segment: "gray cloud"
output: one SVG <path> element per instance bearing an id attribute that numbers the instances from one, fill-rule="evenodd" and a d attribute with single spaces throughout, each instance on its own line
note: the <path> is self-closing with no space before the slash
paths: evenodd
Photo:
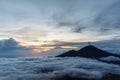
<path id="1" fill-rule="evenodd" d="M 120 5 L 119 6 L 120 2 L 120 1 L 118 1 L 114 3 L 109 6 L 99 13 L 97 17 L 95 18 L 95 22 L 94 20 L 96 26 L 104 28 L 104 27 L 107 29 L 105 30 L 102 30 L 102 32 L 107 32 L 105 31 L 107 30 L 112 31 L 114 32 L 115 31 L 119 28 L 120 28 L 120 15 L 119 17 L 120 11 L 120 7 L 119 9 Z"/>
<path id="2" fill-rule="evenodd" d="M 18 43 L 19 42 L 17 42 L 12 38 L 9 39 L 7 40 L 8 39 L 1 41 L 0 47 L 3 48 L 5 48 L 10 47 L 8 48 L 15 47 L 20 47 Z"/>
<path id="3" fill-rule="evenodd" d="M 105 16 L 106 18 L 107 13 L 109 14 L 108 18 L 109 18 L 113 19 L 110 16 L 113 16 L 110 14 L 113 14 L 110 12 L 115 12 L 119 14 L 118 10 L 116 9 L 119 9 L 119 6 L 116 7 L 115 3 L 117 3 L 115 2 L 119 0 L 112 1 L 114 0 L 112 0 L 108 2 L 109 1 L 99 1 L 101 2 L 97 1 L 97 3 L 95 0 L 89 1 L 88 0 L 84 1 L 78 0 L 80 1 L 73 1 L 75 2 L 69 1 L 69 3 L 65 3 L 61 1 L 61 3 L 65 4 L 67 5 L 62 5 L 63 10 L 58 13 L 54 13 L 53 15 L 53 19 L 56 23 L 57 25 L 55 26 L 62 27 L 66 27 L 71 28 L 73 32 L 75 32 L 79 33 L 88 31 L 93 32 L 95 32 L 101 35 L 103 35 L 103 31 L 104 33 L 104 35 L 109 34 L 111 33 L 107 33 L 112 29 L 110 28 L 115 28 L 113 27 L 108 28 L 107 26 L 113 25 L 114 27 L 114 25 L 119 26 L 118 22 L 119 20 L 118 21 L 113 23 L 109 22 L 102 22 L 105 21 L 109 21 L 109 19 L 105 20 L 100 19 Z M 103 27 L 103 23 L 107 25 L 105 25 Z M 114 19 L 116 20 L 116 19 L 113 15 Z M 117 4 L 119 5 L 118 1 Z M 116 30 L 111 31 L 113 32 Z M 72 5 L 70 4 L 73 3 Z M 110 9 L 112 8 L 113 10 Z M 97 25 L 95 24 L 98 23 Z M 104 16 L 102 16 L 103 14 Z M 92 2 L 94 3 L 91 3 Z"/>
<path id="4" fill-rule="evenodd" d="M 30 48 L 19 45 L 19 41 L 18 43 L 15 39 L 11 38 L 8 38 L 10 39 L 1 40 L 0 43 L 0 57 L 20 57 L 24 56 L 24 57 L 28 55 L 31 56 L 33 53 L 33 49 L 29 47 Z"/>

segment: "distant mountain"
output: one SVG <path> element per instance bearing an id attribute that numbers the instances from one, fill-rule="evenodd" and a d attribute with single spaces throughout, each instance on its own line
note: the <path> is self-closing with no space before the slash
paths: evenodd
<path id="1" fill-rule="evenodd" d="M 56 57 L 69 57 L 78 56 L 77 53 L 77 51 L 73 50 L 71 50 L 67 52 L 59 55 Z"/>
<path id="2" fill-rule="evenodd" d="M 55 57 L 82 57 L 96 59 L 103 62 L 111 63 L 116 64 L 120 64 L 120 55 L 108 52 L 100 49 L 94 46 L 90 45 L 89 45 L 85 47 L 84 47 L 81 49 L 77 51 L 73 50 L 67 52 L 59 55 Z"/>
<path id="3" fill-rule="evenodd" d="M 100 49 L 95 47 L 96 46 L 89 45 L 85 47 L 84 47 L 81 49 L 77 51 L 73 50 L 67 52 L 59 55 L 56 57 L 80 57 L 93 58 L 97 58 L 98 60 L 98 58 L 111 56 L 118 57 L 120 58 L 120 55 L 114 54 Z"/>

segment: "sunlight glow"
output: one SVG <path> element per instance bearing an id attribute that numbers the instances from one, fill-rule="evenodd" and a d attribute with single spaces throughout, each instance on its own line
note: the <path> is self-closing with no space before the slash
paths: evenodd
<path id="1" fill-rule="evenodd" d="M 73 46 L 61 46 L 61 48 L 66 49 L 74 49 L 78 47 Z"/>
<path id="2" fill-rule="evenodd" d="M 54 48 L 55 47 L 44 47 L 34 46 L 36 47 L 32 50 L 37 53 L 45 52 Z"/>

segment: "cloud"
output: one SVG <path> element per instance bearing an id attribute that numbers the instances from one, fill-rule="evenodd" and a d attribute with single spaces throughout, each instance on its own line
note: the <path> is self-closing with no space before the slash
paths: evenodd
<path id="1" fill-rule="evenodd" d="M 19 42 L 17 42 L 12 38 L 8 38 L 10 39 L 2 40 L 0 45 L 2 45 L 0 47 L 3 48 L 13 48 L 11 47 L 15 48 L 13 47 L 19 47 L 21 46 L 17 43 Z"/>
<path id="2" fill-rule="evenodd" d="M 34 28 L 30 26 L 29 27 L 25 27 L 9 32 L 19 39 L 30 41 L 37 41 L 38 40 L 39 42 L 39 37 L 43 37 L 47 36 L 48 32 L 47 29 L 49 28 L 45 29 L 43 28 L 41 31 L 41 27 L 39 27 L 35 26 L 38 28 Z M 46 28 L 46 26 L 41 26 L 44 27 Z M 40 28 L 40 29 L 39 30 L 39 28 Z"/>
<path id="3" fill-rule="evenodd" d="M 45 47 L 50 46 L 48 47 L 57 46 L 57 47 L 64 46 L 75 46 L 85 44 L 81 42 L 70 42 L 58 41 L 54 42 L 53 40 L 54 44 L 49 44 L 41 45 L 41 47 Z"/>
<path id="4" fill-rule="evenodd" d="M 0 58 L 0 79 L 3 80 L 9 80 L 7 79 L 13 80 L 17 80 L 21 79 L 28 80 L 54 80 L 66 77 L 81 79 L 80 78 L 94 79 L 98 79 L 102 80 L 101 78 L 106 76 L 106 74 L 113 74 L 120 75 L 120 66 L 118 65 L 110 64 L 102 62 L 98 62 L 100 61 L 90 59 L 77 57 L 71 58 L 65 57 L 67 58 L 15 58 L 11 59 L 7 58 Z"/>
<path id="5" fill-rule="evenodd" d="M 92 1 L 85 0 L 85 1 L 78 0 L 74 1 L 73 0 L 68 3 L 67 0 L 65 1 L 60 1 L 62 5 L 63 6 L 59 6 L 62 7 L 62 11 L 60 11 L 60 15 L 58 12 L 58 14 L 54 13 L 53 15 L 53 19 L 57 24 L 58 27 L 65 27 L 72 28 L 73 32 L 81 32 L 83 29 L 83 32 L 86 31 L 86 27 L 87 29 L 87 30 L 91 31 L 91 29 L 99 29 L 99 27 L 94 25 L 94 18 L 98 17 L 98 14 L 102 12 L 100 11 L 102 11 L 108 7 L 112 4 L 112 6 L 114 2 L 117 2 L 112 0 L 108 2 L 108 0 L 105 1 L 100 1 L 100 2 L 92 0 Z M 72 2 L 72 6 L 71 4 Z M 104 5 L 103 3 L 104 2 Z M 65 4 L 67 5 L 64 5 Z"/>
<path id="6" fill-rule="evenodd" d="M 29 47 L 30 48 L 19 45 L 19 41 L 18 43 L 15 39 L 11 38 L 8 38 L 10 39 L 1 40 L 0 43 L 0 57 L 21 57 L 25 56 L 23 57 L 27 56 L 31 56 L 33 53 L 33 49 Z"/>
<path id="7" fill-rule="evenodd" d="M 119 17 L 120 12 L 120 8 L 118 7 L 120 7 L 119 2 L 120 4 L 120 1 L 115 1 L 114 3 L 110 5 L 106 8 L 101 11 L 96 17 L 94 20 L 95 25 L 99 27 L 100 28 L 100 32 L 103 33 L 107 33 L 109 30 L 110 33 L 107 34 L 109 34 L 112 32 L 113 33 L 117 35 L 119 35 L 114 32 L 118 31 L 119 33 L 118 29 L 120 28 L 119 24 L 120 26 L 120 21 L 119 23 L 120 19 L 120 15 Z M 107 29 L 107 32 L 106 31 Z"/>
<path id="8" fill-rule="evenodd" d="M 118 57 L 111 56 L 107 57 L 103 57 L 99 59 L 101 60 L 110 62 L 111 61 L 116 61 L 120 62 L 120 58 Z"/>

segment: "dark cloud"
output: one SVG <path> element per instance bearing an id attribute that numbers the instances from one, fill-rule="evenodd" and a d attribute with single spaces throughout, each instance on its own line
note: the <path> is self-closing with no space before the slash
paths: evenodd
<path id="1" fill-rule="evenodd" d="M 8 38 L 10 39 L 2 40 L 0 46 L 2 48 L 9 48 L 16 47 L 20 47 L 18 43 L 19 42 L 17 42 L 12 38 Z"/>
<path id="2" fill-rule="evenodd" d="M 0 43 L 0 57 L 19 57 L 26 56 L 29 55 L 30 57 L 33 52 L 32 50 L 34 49 L 30 48 L 29 48 L 19 45 L 19 41 L 18 43 L 15 39 L 12 38 L 8 38 L 10 39 L 1 40 Z"/>
<path id="3" fill-rule="evenodd" d="M 95 1 L 94 0 L 90 1 L 87 0 L 83 1 L 79 0 L 75 1 L 69 1 L 69 2 L 68 4 L 68 0 L 64 0 L 66 1 L 60 1 L 61 3 L 59 7 L 63 8 L 61 9 L 59 13 L 53 13 L 53 17 L 52 15 L 54 22 L 56 22 L 56 26 L 59 27 L 65 27 L 72 28 L 70 29 L 74 32 L 80 33 L 85 31 L 89 31 L 99 33 L 101 33 L 103 30 L 106 34 L 109 29 L 107 26 L 106 28 L 104 24 L 103 28 L 102 25 L 100 26 L 95 24 L 98 22 L 98 24 L 103 24 L 101 23 L 102 22 L 104 21 L 100 18 L 104 17 L 101 15 L 105 15 L 106 17 L 107 13 L 105 13 L 106 10 L 106 12 L 110 11 L 111 7 L 110 8 L 111 4 L 113 9 L 113 6 L 114 2 L 115 2 L 117 1 L 112 1 L 112 0 L 110 2 L 106 1 L 105 0 L 104 4 L 101 2 Z M 116 23 L 112 25 L 116 25 L 116 26 L 120 24 Z M 110 24 L 111 24 L 111 22 L 107 22 Z M 107 7 L 110 7 L 109 10 Z M 93 3 L 92 3 L 93 1 L 95 2 Z M 107 10 L 105 9 L 107 8 Z M 100 19 L 101 21 L 100 23 Z"/>
<path id="4" fill-rule="evenodd" d="M 54 16 L 54 19 L 56 23 L 56 25 L 55 25 L 56 27 L 67 27 L 67 28 L 71 28 L 71 29 L 73 32 L 76 32 L 76 33 L 82 32 L 86 28 L 85 24 L 82 23 L 82 20 L 76 20 L 76 19 L 73 20 L 72 21 L 69 21 L 69 20 L 65 20 L 66 19 L 66 17 L 64 17 L 64 16 L 66 16 L 67 13 L 65 13 L 63 16 L 60 16 L 63 17 L 64 19 L 59 19 L 59 18 L 57 18 L 57 16 L 56 17 Z M 60 17 L 59 15 L 58 17 Z M 68 13 L 68 14 L 70 14 Z M 72 16 L 73 16 L 74 14 Z M 69 18 L 69 17 L 68 18 Z M 65 20 L 65 21 L 64 20 Z"/>
<path id="5" fill-rule="evenodd" d="M 97 17 L 95 18 L 95 22 L 94 20 L 96 26 L 101 27 L 103 28 L 101 29 L 106 28 L 105 30 L 101 30 L 101 32 L 105 32 L 106 30 L 109 31 L 107 30 L 111 31 L 115 31 L 120 28 L 120 14 L 119 16 L 120 12 L 120 4 L 119 6 L 120 2 L 120 1 L 118 1 L 114 3 L 109 6 L 99 13 Z"/>
<path id="6" fill-rule="evenodd" d="M 54 26 L 59 27 L 63 27 L 72 28 L 70 29 L 74 32 L 80 32 L 85 29 L 86 25 L 85 27 L 85 24 L 83 24 L 84 20 L 83 17 L 80 16 L 80 14 L 83 15 L 83 13 L 81 13 L 81 7 L 79 5 L 83 6 L 81 5 L 81 1 L 78 0 L 74 1 L 69 1 L 69 2 L 68 4 L 68 0 L 64 1 L 59 1 L 61 2 L 59 7 L 63 8 L 61 9 L 63 10 L 57 11 L 60 13 L 53 13 L 52 18 L 54 23 L 55 21 L 56 25 Z"/>

